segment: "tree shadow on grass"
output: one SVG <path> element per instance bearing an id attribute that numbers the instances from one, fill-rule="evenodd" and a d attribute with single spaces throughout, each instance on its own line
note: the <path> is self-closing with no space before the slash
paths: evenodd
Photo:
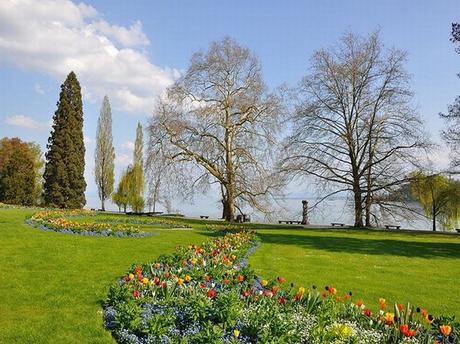
<path id="1" fill-rule="evenodd" d="M 292 245 L 301 247 L 307 249 L 319 249 L 333 252 L 337 252 L 376 255 L 385 255 L 409 257 L 432 258 L 460 258 L 460 243 L 448 242 L 430 242 L 408 241 L 382 238 L 381 240 L 361 238 L 355 238 L 347 237 L 345 233 L 341 237 L 327 236 L 315 236 L 293 234 L 267 233 L 257 233 L 263 243 L 273 244 Z"/>

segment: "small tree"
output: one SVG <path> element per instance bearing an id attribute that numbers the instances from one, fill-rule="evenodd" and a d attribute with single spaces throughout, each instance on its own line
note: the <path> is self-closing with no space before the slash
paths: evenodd
<path id="1" fill-rule="evenodd" d="M 17 138 L 6 138 L 6 137 L 0 140 L 0 178 L 7 173 L 6 168 L 8 166 L 13 154 L 19 152 L 20 154 L 13 155 L 16 161 L 10 162 L 18 168 L 17 172 L 20 173 L 24 172 L 23 168 L 24 157 L 30 158 L 33 162 L 33 167 L 27 171 L 27 174 L 33 175 L 34 181 L 32 191 L 30 191 L 30 188 L 22 183 L 26 180 L 21 177 L 14 183 L 14 178 L 11 182 L 5 192 L 11 188 L 18 189 L 21 194 L 23 190 L 27 190 L 27 199 L 32 198 L 32 204 L 41 204 L 42 184 L 42 168 L 44 163 L 39 145 L 32 142 L 24 142 Z M 0 195 L 0 201 L 5 201 L 4 196 Z M 12 173 L 11 167 L 10 165 L 8 173 Z M 24 199 L 21 195 L 18 199 Z M 17 191 L 10 191 L 13 193 Z M 23 202 L 18 204 L 24 204 Z"/>
<path id="2" fill-rule="evenodd" d="M 130 202 L 130 188 L 131 190 L 130 183 L 130 167 L 128 167 L 126 171 L 124 171 L 122 175 L 116 191 L 112 196 L 112 200 L 118 207 L 120 211 L 123 207 L 123 210 L 125 213 Z"/>
<path id="3" fill-rule="evenodd" d="M 13 204 L 25 205 L 29 206 L 34 204 L 36 200 L 34 197 L 36 180 L 34 170 L 34 162 L 32 156 L 28 150 L 15 149 L 13 152 L 1 172 L 0 177 L 0 199 L 3 202 Z"/>
<path id="4" fill-rule="evenodd" d="M 113 145 L 112 130 L 112 117 L 110 105 L 108 97 L 105 95 L 103 102 L 98 122 L 96 138 L 95 161 L 95 179 L 98 190 L 99 199 L 101 200 L 101 206 L 102 210 L 105 210 L 105 201 L 110 198 L 114 187 L 114 165 L 115 153 Z"/>
<path id="5" fill-rule="evenodd" d="M 439 174 L 427 175 L 422 172 L 417 172 L 412 175 L 411 184 L 412 193 L 421 205 L 426 215 L 432 219 L 432 230 L 436 231 L 438 221 L 442 223 L 446 227 L 457 222 L 458 218 L 460 204 L 459 183 Z"/>
<path id="6" fill-rule="evenodd" d="M 136 135 L 134 151 L 133 156 L 133 166 L 128 170 L 127 177 L 129 180 L 129 203 L 131 207 L 134 212 L 142 212 L 144 208 L 144 201 L 143 197 L 144 187 L 144 171 L 143 148 L 143 131 L 142 127 L 139 122 L 136 131 Z"/>

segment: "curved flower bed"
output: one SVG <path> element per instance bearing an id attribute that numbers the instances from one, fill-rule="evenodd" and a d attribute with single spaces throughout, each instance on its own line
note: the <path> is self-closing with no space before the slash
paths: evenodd
<path id="1" fill-rule="evenodd" d="M 108 222 L 100 222 L 95 220 L 91 221 L 75 221 L 68 218 L 84 216 L 89 217 L 97 215 L 96 213 L 86 210 L 73 210 L 71 211 L 55 210 L 49 211 L 41 211 L 34 214 L 27 222 L 34 227 L 44 230 L 71 234 L 75 234 L 91 236 L 106 236 L 129 237 L 139 237 L 152 235 L 155 233 L 149 233 L 141 232 L 138 227 L 131 224 L 116 224 Z"/>
<path id="2" fill-rule="evenodd" d="M 159 226 L 165 228 L 191 228 L 191 226 L 187 224 L 177 222 L 173 220 L 159 217 L 158 216 L 151 218 L 140 217 L 126 216 L 110 216 L 104 215 L 103 219 L 99 221 L 114 223 L 132 225 L 154 225 Z"/>
<path id="3" fill-rule="evenodd" d="M 176 253 L 160 257 L 157 261 L 141 266 L 135 266 L 110 289 L 104 310 L 105 327 L 109 328 L 119 343 L 310 343 L 457 343 L 460 326 L 451 318 L 446 317 L 434 318 L 425 310 L 409 305 L 387 306 L 385 299 L 379 299 L 380 310 L 372 310 L 366 307 L 360 299 L 355 302 L 351 292 L 340 294 L 332 285 L 319 292 L 314 286 L 309 290 L 286 283 L 281 276 L 272 281 L 260 280 L 247 265 L 246 257 L 253 251 L 257 244 L 255 232 L 238 232 L 199 245 L 176 249 Z"/>

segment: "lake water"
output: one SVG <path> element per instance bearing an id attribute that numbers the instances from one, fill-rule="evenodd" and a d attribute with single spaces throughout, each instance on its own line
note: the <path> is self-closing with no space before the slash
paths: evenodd
<path id="1" fill-rule="evenodd" d="M 309 211 L 309 223 L 315 225 L 330 225 L 331 222 L 336 222 L 348 224 L 353 224 L 354 220 L 352 205 L 346 198 L 331 198 Z M 312 207 L 319 199 L 315 197 L 288 197 L 277 200 L 277 204 L 274 211 L 267 217 L 259 213 L 247 211 L 253 222 L 276 223 L 280 220 L 302 220 L 302 199 L 306 199 Z M 217 219 L 221 217 L 221 205 L 218 199 L 211 194 L 203 195 L 193 203 L 176 200 L 173 203 L 174 212 L 178 212 L 190 217 L 197 217 L 204 215 Z M 415 216 L 406 212 L 402 217 L 400 214 L 393 214 L 394 218 L 390 216 L 380 218 L 380 226 L 387 225 L 399 225 L 404 229 L 431 230 L 431 221 L 422 216 Z M 95 208 L 99 208 L 99 202 L 97 197 L 87 196 L 88 207 Z M 106 206 L 108 210 L 118 210 L 112 203 Z M 422 214 L 422 211 L 415 203 L 413 207 L 418 208 L 418 212 Z M 165 211 L 160 205 L 158 211 Z"/>

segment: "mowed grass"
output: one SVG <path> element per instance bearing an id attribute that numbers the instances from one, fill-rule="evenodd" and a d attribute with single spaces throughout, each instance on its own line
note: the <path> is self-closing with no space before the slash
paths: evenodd
<path id="1" fill-rule="evenodd" d="M 386 299 L 392 310 L 394 302 L 412 304 L 423 307 L 433 314 L 454 314 L 460 319 L 460 236 L 456 235 L 420 233 L 405 233 L 363 230 L 332 230 L 260 230 L 259 234 L 263 244 L 250 259 L 251 266 L 261 275 L 272 278 L 282 276 L 297 286 L 311 287 L 314 285 L 321 290 L 330 285 L 336 287 L 341 295 L 352 290 L 354 301 L 361 297 L 367 306 L 378 309 L 378 300 L 381 296 Z"/>
<path id="2" fill-rule="evenodd" d="M 42 231 L 31 228 L 23 222 L 33 214 L 32 210 L 0 210 L 0 343 L 114 343 L 110 333 L 103 328 L 101 304 L 107 295 L 108 289 L 132 264 L 151 261 L 161 254 L 174 252 L 175 246 L 201 242 L 216 234 L 202 229 L 211 221 L 179 220 L 192 224 L 194 230 L 171 230 L 142 226 L 142 230 L 149 230 L 160 234 L 156 236 L 140 238 L 87 237 Z M 340 292 L 353 291 L 353 298 L 362 297 L 367 304 L 376 308 L 378 297 L 385 297 L 388 303 L 395 301 L 422 305 L 435 314 L 450 313 L 460 316 L 460 305 L 457 299 L 460 295 L 460 236 L 348 230 L 313 230 L 295 229 L 276 226 L 251 226 L 258 231 L 262 244 L 250 259 L 250 263 L 260 276 L 267 278 L 281 275 L 298 286 L 317 286 L 334 285 Z"/>
<path id="3" fill-rule="evenodd" d="M 114 343 L 110 333 L 103 328 L 101 305 L 107 294 L 109 287 L 135 263 L 148 262 L 161 254 L 173 252 L 177 245 L 199 243 L 209 238 L 196 230 L 161 230 L 160 235 L 141 238 L 86 237 L 82 236 L 48 232 L 30 228 L 23 220 L 32 215 L 32 210 L 0 210 L 0 343 Z"/>

